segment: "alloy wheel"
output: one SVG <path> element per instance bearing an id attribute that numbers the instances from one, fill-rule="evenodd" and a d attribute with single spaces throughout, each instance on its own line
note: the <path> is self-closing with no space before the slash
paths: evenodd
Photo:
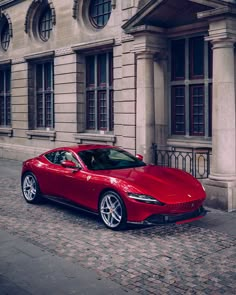
<path id="1" fill-rule="evenodd" d="M 103 221 L 108 228 L 114 229 L 118 228 L 121 224 L 123 220 L 124 214 L 123 206 L 120 199 L 115 193 L 111 192 L 105 194 L 102 198 L 100 205 L 100 214 Z"/>
<path id="2" fill-rule="evenodd" d="M 37 182 L 35 178 L 32 174 L 26 174 L 23 180 L 22 188 L 24 196 L 27 202 L 32 202 L 36 199 L 37 195 Z"/>

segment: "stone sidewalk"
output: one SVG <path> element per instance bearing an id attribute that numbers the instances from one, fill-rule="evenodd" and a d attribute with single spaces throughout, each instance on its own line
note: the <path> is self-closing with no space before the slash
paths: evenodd
<path id="1" fill-rule="evenodd" d="M 0 295 L 40 295 L 44 294 L 57 295 L 71 294 L 90 295 L 97 294 L 101 295 L 106 294 L 117 295 L 134 294 L 136 293 L 122 291 L 119 285 L 107 279 L 104 279 L 93 271 L 89 270 L 74 263 L 67 261 L 20 238 L 15 235 L 11 235 L 0 229 Z"/>
<path id="2" fill-rule="evenodd" d="M 20 188 L 20 163 L 16 161 L 9 161 L 1 159 L 0 165 L 0 294 L 108 294 L 156 294 L 213 294 L 235 294 L 236 286 L 236 213 L 227 213 L 212 209 L 205 218 L 189 224 L 147 227 L 133 227 L 125 231 L 115 232 L 106 229 L 97 217 L 48 202 L 41 205 L 31 205 L 26 203 L 22 196 Z M 16 293 L 14 288 L 19 288 Z"/>

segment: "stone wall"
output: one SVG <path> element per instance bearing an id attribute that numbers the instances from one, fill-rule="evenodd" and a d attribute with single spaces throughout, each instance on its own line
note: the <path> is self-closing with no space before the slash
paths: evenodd
<path id="1" fill-rule="evenodd" d="M 136 99 L 135 56 L 132 51 L 133 45 L 133 39 L 122 31 L 121 25 L 131 17 L 138 10 L 139 0 L 124 1 L 116 0 L 116 5 L 106 26 L 100 30 L 95 29 L 89 21 L 87 12 L 89 1 L 63 1 L 57 0 L 49 1 L 53 6 L 56 18 L 50 39 L 46 42 L 40 41 L 36 34 L 32 32 L 34 12 L 31 5 L 38 5 L 37 2 L 27 0 L 25 1 L 14 1 L 10 4 L 1 8 L 9 15 L 12 23 L 13 33 L 7 52 L 0 50 L 0 65 L 11 60 L 12 80 L 12 128 L 9 132 L 5 130 L 0 131 L 0 157 L 18 159 L 22 160 L 38 154 L 46 150 L 63 145 L 70 145 L 75 143 L 98 142 L 113 144 L 124 147 L 135 154 L 135 103 Z M 96 44 L 109 42 L 113 39 L 114 73 L 114 134 L 102 135 L 98 134 L 94 135 L 82 134 L 85 130 L 85 97 L 84 86 L 85 75 L 84 58 L 86 51 L 81 52 L 76 49 L 85 46 L 91 52 L 96 50 Z M 30 85 L 29 61 L 39 59 L 48 54 L 54 54 L 54 87 L 55 129 L 39 133 L 31 132 L 29 126 L 30 109 L 28 103 L 28 89 Z M 28 29 L 26 33 L 26 24 Z"/>

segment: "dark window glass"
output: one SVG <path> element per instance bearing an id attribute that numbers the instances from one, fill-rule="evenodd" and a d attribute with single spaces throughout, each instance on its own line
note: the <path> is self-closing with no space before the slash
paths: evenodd
<path id="1" fill-rule="evenodd" d="M 183 80 L 185 77 L 185 40 L 183 39 L 180 40 L 172 41 L 171 47 L 172 57 L 172 80 Z"/>
<path id="2" fill-rule="evenodd" d="M 3 27 L 1 31 L 1 44 L 2 48 L 6 51 L 8 49 L 10 41 L 10 37 L 9 26 L 8 22 L 6 22 Z"/>
<path id="3" fill-rule="evenodd" d="M 104 27 L 107 23 L 109 19 L 111 12 L 111 0 L 92 0 L 90 6 L 90 18 L 93 25 L 99 28 L 100 28 Z"/>
<path id="4" fill-rule="evenodd" d="M 87 114 L 86 115 L 87 129 L 98 130 L 113 130 L 114 121 L 113 116 L 113 88 L 112 90 L 113 82 L 113 65 L 112 61 L 113 57 L 112 53 L 106 53 L 93 56 L 88 56 L 86 59 L 86 110 Z"/>
<path id="5" fill-rule="evenodd" d="M 44 62 L 46 63 L 36 64 L 36 116 L 37 120 L 36 127 L 39 128 L 48 128 L 46 127 L 52 128 L 53 126 L 53 119 L 54 115 L 53 106 L 53 64 L 52 62 Z"/>
<path id="6" fill-rule="evenodd" d="M 11 70 L 8 68 L 4 68 L 6 69 L 0 70 L 0 126 L 10 126 L 11 124 Z"/>
<path id="7" fill-rule="evenodd" d="M 52 30 L 53 25 L 52 22 L 52 16 L 51 9 L 48 7 L 47 7 L 42 14 L 39 20 L 39 34 L 40 38 L 44 41 L 47 41 L 50 37 L 50 33 Z"/>
<path id="8" fill-rule="evenodd" d="M 87 129 L 95 129 L 95 92 L 87 92 L 87 103 L 86 101 L 87 109 Z"/>
<path id="9" fill-rule="evenodd" d="M 112 53 L 109 53 L 109 85 L 112 86 L 113 86 L 113 57 Z"/>
<path id="10" fill-rule="evenodd" d="M 113 90 L 111 90 L 110 93 L 110 122 L 109 120 L 110 126 L 110 130 L 114 130 L 114 107 L 113 94 Z"/>
<path id="11" fill-rule="evenodd" d="M 172 121 L 173 119 L 172 126 L 172 133 L 175 134 L 185 134 L 185 87 L 183 86 L 172 87 Z"/>
<path id="12" fill-rule="evenodd" d="M 36 67 L 36 77 L 37 85 L 36 83 L 37 87 L 37 91 L 43 91 L 43 64 L 38 64 Z"/>
<path id="13" fill-rule="evenodd" d="M 172 121 L 172 134 L 176 134 L 198 136 L 204 136 L 206 132 L 211 137 L 212 122 L 211 116 L 212 109 L 211 105 L 212 97 L 211 85 L 213 63 L 212 56 L 212 44 L 204 42 L 204 36 L 199 36 L 195 37 L 171 41 L 171 99 Z M 205 87 L 208 86 L 209 90 L 205 92 Z M 186 107 L 186 101 L 189 106 L 188 110 Z M 205 111 L 209 112 L 205 118 Z M 207 126 L 209 130 L 205 130 Z"/>
<path id="14" fill-rule="evenodd" d="M 209 41 L 208 46 L 208 72 L 209 72 L 208 74 L 210 79 L 212 78 L 213 64 L 213 58 L 212 49 L 212 45 Z"/>
<path id="15" fill-rule="evenodd" d="M 202 36 L 198 37 L 195 37 L 190 39 L 190 78 L 195 79 L 204 77 L 204 37 Z"/>
<path id="16" fill-rule="evenodd" d="M 106 54 L 100 54 L 102 55 L 98 55 L 98 85 L 100 86 L 104 86 L 106 83 L 106 79 L 107 81 L 106 77 L 107 73 L 105 72 L 107 72 L 106 68 L 107 60 Z"/>
<path id="17" fill-rule="evenodd" d="M 98 94 L 98 129 L 101 130 L 107 130 L 107 103 L 106 92 L 104 91 L 99 91 Z"/>
<path id="18" fill-rule="evenodd" d="M 209 136 L 212 136 L 212 84 L 210 84 L 209 87 L 209 97 L 208 108 L 209 124 L 208 122 L 209 126 Z"/>
<path id="19" fill-rule="evenodd" d="M 191 135 L 204 135 L 204 85 L 192 85 L 190 88 L 190 105 L 191 123 Z"/>
<path id="20" fill-rule="evenodd" d="M 91 87 L 94 86 L 95 82 L 95 57 L 93 56 L 88 56 L 86 59 L 86 85 L 87 87 Z"/>

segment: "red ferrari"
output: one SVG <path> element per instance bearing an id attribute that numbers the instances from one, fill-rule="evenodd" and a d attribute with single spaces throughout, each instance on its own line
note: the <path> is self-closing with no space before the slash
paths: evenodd
<path id="1" fill-rule="evenodd" d="M 144 164 L 140 156 L 134 156 L 126 151 L 116 147 L 104 145 L 76 145 L 78 146 L 56 148 L 23 163 L 21 184 L 24 198 L 28 203 L 38 203 L 44 197 L 75 207 L 99 214 L 106 227 L 115 230 L 123 228 L 129 223 L 160 224 L 173 222 L 180 223 L 192 221 L 202 217 L 207 213 L 202 204 L 206 197 L 205 191 L 201 183 L 189 174 L 180 170 Z"/>

